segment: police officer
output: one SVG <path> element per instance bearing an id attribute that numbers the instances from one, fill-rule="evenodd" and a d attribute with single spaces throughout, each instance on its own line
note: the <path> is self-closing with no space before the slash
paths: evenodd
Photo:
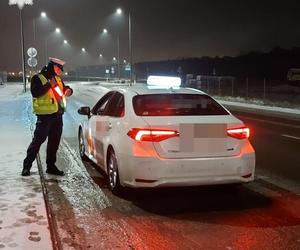
<path id="1" fill-rule="evenodd" d="M 68 97 L 72 95 L 73 91 L 70 87 L 65 85 L 60 76 L 62 73 L 65 62 L 56 58 L 49 58 L 50 60 L 47 66 L 46 66 L 37 74 L 32 77 L 30 90 L 33 98 L 33 110 L 37 117 L 36 126 L 33 139 L 27 150 L 27 155 L 23 163 L 22 176 L 29 176 L 31 167 L 39 151 L 41 145 L 48 137 L 46 162 L 47 166 L 46 173 L 63 176 L 64 172 L 58 169 L 55 164 L 56 160 L 56 154 L 58 149 L 63 127 L 63 114 L 66 108 L 66 96 Z"/>

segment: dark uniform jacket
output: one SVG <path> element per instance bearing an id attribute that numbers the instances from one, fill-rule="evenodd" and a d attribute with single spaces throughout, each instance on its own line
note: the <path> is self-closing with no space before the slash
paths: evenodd
<path id="1" fill-rule="evenodd" d="M 30 90 L 33 97 L 38 97 L 42 96 L 48 92 L 51 87 L 51 86 L 50 82 L 47 82 L 47 83 L 43 85 L 38 75 L 39 74 L 37 74 L 32 77 L 31 82 Z M 41 70 L 40 74 L 43 74 L 47 80 L 49 80 L 54 77 L 55 77 L 55 74 L 53 70 L 50 70 L 46 67 L 45 67 Z M 63 86 L 63 92 L 65 93 L 66 90 L 70 88 L 71 92 L 72 95 L 73 91 L 70 87 L 65 85 L 63 81 L 62 80 Z M 62 107 L 60 105 L 57 113 L 62 113 L 64 112 Z"/>

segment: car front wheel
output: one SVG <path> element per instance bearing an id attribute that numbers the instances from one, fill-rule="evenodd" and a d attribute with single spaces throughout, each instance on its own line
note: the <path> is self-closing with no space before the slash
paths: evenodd
<path id="1" fill-rule="evenodd" d="M 79 129 L 78 144 L 79 142 L 79 153 L 82 160 L 88 160 L 88 158 L 85 154 L 85 148 L 83 134 L 82 129 Z"/>
<path id="2" fill-rule="evenodd" d="M 119 178 L 118 167 L 117 159 L 114 151 L 112 150 L 110 150 L 108 159 L 107 168 L 108 178 L 109 186 L 110 190 L 114 193 L 119 193 L 121 190 L 120 182 Z"/>

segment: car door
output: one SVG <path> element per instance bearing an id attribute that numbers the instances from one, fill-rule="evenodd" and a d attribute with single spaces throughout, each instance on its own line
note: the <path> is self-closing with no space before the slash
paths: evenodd
<path id="1" fill-rule="evenodd" d="M 105 127 L 107 123 L 107 118 L 104 114 L 105 109 L 108 104 L 114 93 L 114 91 L 111 91 L 104 95 L 97 103 L 92 109 L 91 114 L 89 121 L 88 129 L 87 134 L 88 132 L 87 138 L 90 157 L 95 163 L 101 165 L 103 160 L 102 157 L 99 158 L 102 154 L 98 152 L 103 152 L 103 145 L 101 139 L 105 130 Z"/>
<path id="2" fill-rule="evenodd" d="M 96 121 L 96 128 L 97 138 L 96 142 L 98 147 L 96 151 L 96 157 L 97 161 L 100 165 L 104 166 L 107 152 L 108 145 L 116 145 L 116 141 L 118 141 L 120 137 L 119 133 L 120 119 L 124 114 L 124 98 L 122 94 L 118 92 L 115 92 L 106 105 L 103 114 L 99 115 Z"/>

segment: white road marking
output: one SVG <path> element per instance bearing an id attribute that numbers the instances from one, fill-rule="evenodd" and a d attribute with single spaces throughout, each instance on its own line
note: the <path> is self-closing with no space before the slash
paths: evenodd
<path id="1" fill-rule="evenodd" d="M 298 196 L 300 196 L 300 188 L 299 183 L 295 181 L 287 178 L 285 177 L 279 176 L 269 171 L 263 170 L 258 170 L 259 173 L 255 176 L 255 180 L 257 180 L 253 183 L 258 183 L 266 189 L 268 189 L 272 190 L 273 192 L 277 190 L 280 194 L 280 190 L 285 190 L 294 194 Z M 270 186 L 266 185 L 266 182 L 274 186 L 270 189 Z M 276 187 L 278 187 L 278 191 L 277 189 Z"/>
<path id="2" fill-rule="evenodd" d="M 299 140 L 300 140 L 300 137 L 293 136 L 284 134 L 281 135 L 281 136 L 294 139 Z"/>

